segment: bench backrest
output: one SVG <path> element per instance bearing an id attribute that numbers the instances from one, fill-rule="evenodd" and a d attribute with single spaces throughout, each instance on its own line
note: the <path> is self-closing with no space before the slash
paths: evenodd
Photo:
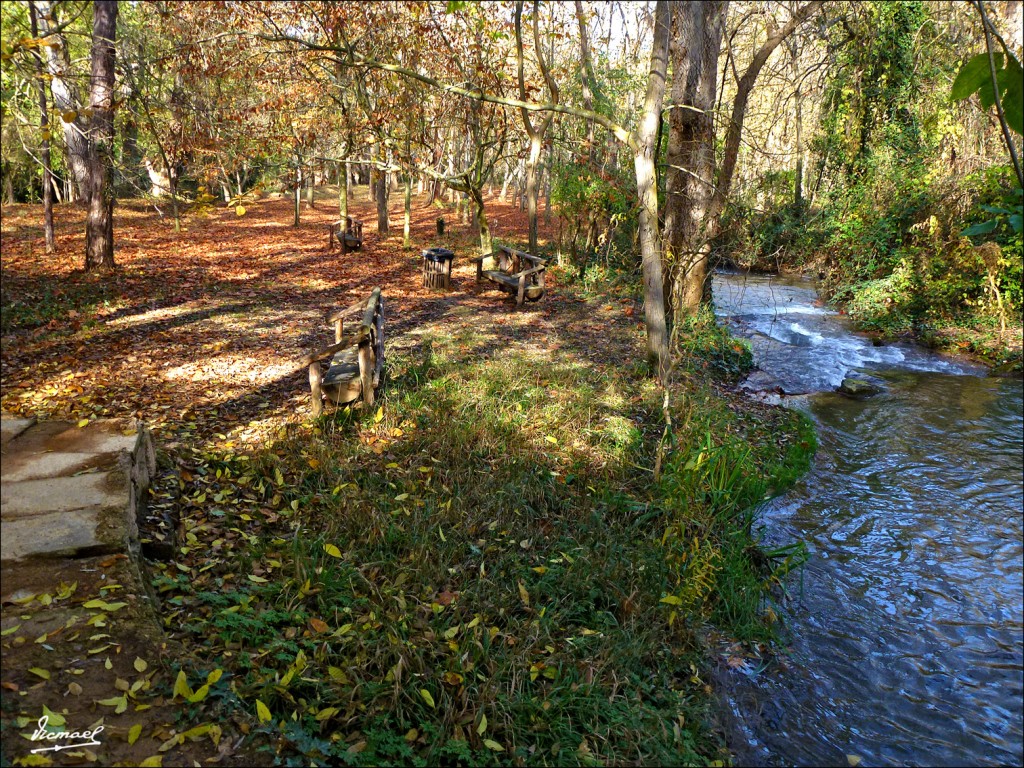
<path id="1" fill-rule="evenodd" d="M 499 270 L 510 274 L 527 269 L 544 268 L 547 260 L 507 246 L 499 246 L 494 254 L 497 260 Z"/>

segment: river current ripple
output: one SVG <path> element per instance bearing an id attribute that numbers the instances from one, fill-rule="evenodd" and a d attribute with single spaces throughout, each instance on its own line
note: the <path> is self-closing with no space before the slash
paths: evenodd
<path id="1" fill-rule="evenodd" d="M 810 562 L 788 587 L 793 599 L 786 614 L 791 643 L 788 665 L 732 682 L 728 703 L 743 731 L 746 744 L 731 744 L 741 764 L 848 765 L 854 755 L 865 765 L 1021 765 L 1024 736 L 1024 534 L 1021 514 L 1024 507 L 1024 395 L 1020 379 L 985 377 L 983 371 L 907 345 L 877 346 L 850 331 L 844 318 L 821 307 L 810 284 L 761 277 L 716 275 L 715 298 L 720 316 L 738 335 L 750 338 L 760 367 L 781 381 L 786 391 L 813 393 L 788 400 L 806 411 L 816 423 L 820 445 L 812 470 L 791 492 L 768 505 L 759 516 L 767 543 L 777 545 L 802 540 L 809 546 Z M 884 393 L 861 402 L 831 392 L 850 373 L 878 380 Z"/>

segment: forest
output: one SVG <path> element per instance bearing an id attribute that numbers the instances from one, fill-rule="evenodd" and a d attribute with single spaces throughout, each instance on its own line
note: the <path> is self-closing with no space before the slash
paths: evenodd
<path id="1" fill-rule="evenodd" d="M 764 544 L 756 510 L 808 471 L 817 443 L 807 416 L 747 397 L 737 386 L 754 367 L 751 345 L 716 320 L 714 275 L 720 270 L 812 278 L 823 301 L 879 346 L 912 342 L 1003 374 L 1021 372 L 1024 87 L 1021 0 L 732 0 L 629 2 L 215 2 L 20 0 L 1 4 L 2 405 L 5 416 L 88 423 L 109 418 L 139 419 L 157 440 L 157 468 L 139 524 L 145 581 L 161 636 L 146 636 L 109 607 L 118 590 L 62 581 L 44 593 L 3 600 L 3 757 L 20 765 L 66 764 L 12 745 L 44 715 L 107 728 L 85 759 L 107 764 L 730 764 L 733 738 L 716 695 L 728 674 L 778 664 L 786 642 L 785 611 L 807 548 Z M 359 358 L 357 402 L 321 403 L 321 366 L 343 343 L 340 309 L 377 297 L 353 343 L 375 339 L 373 383 Z M 35 638 L 17 632 L 19 617 L 56 606 L 87 612 L 88 621 Z M 448 249 L 450 275 L 428 279 L 427 251 Z M 70 660 L 96 651 L 83 675 Z"/>

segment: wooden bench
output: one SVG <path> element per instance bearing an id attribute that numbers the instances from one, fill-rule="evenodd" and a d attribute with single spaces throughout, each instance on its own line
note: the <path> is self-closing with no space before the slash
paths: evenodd
<path id="1" fill-rule="evenodd" d="M 473 259 L 477 264 L 477 282 L 484 277 L 495 283 L 503 290 L 516 295 L 518 306 L 522 306 L 526 298 L 534 302 L 544 295 L 544 272 L 547 260 L 506 246 L 499 246 L 497 250 L 489 254 Z M 483 262 L 489 258 L 495 258 L 497 269 L 483 270 Z"/>
<path id="2" fill-rule="evenodd" d="M 373 290 L 368 300 L 336 312 L 329 319 L 335 327 L 335 343 L 306 355 L 301 364 L 308 367 L 314 417 L 321 415 L 325 398 L 340 405 L 360 400 L 368 405 L 373 405 L 375 392 L 380 382 L 384 361 L 384 304 L 380 287 Z M 359 321 L 346 327 L 344 317 L 360 312 Z M 322 368 L 322 362 L 330 359 L 326 372 Z"/>
<path id="3" fill-rule="evenodd" d="M 340 220 L 328 224 L 328 251 L 333 250 L 333 244 L 336 239 L 339 243 L 343 255 L 350 250 L 360 250 L 363 240 L 363 226 L 361 221 L 348 215 L 345 221 L 344 232 L 342 228 L 342 221 Z"/>

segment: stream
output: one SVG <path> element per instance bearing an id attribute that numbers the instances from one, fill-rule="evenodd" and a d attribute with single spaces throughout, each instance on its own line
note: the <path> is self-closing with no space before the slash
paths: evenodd
<path id="1" fill-rule="evenodd" d="M 719 273 L 714 284 L 716 311 L 734 334 L 750 340 L 758 366 L 786 393 L 809 393 L 785 398 L 786 404 L 802 409 L 815 421 L 820 447 L 811 470 L 792 491 L 768 504 L 759 517 L 768 546 L 804 541 L 811 556 L 805 568 L 790 577 L 786 615 L 788 648 L 784 661 L 759 671 L 729 673 L 725 704 L 741 743 L 730 743 L 739 765 L 1021 765 L 1024 734 L 1024 601 L 1022 525 L 1024 502 L 1024 402 L 1021 379 L 988 377 L 985 371 L 906 344 L 878 346 L 851 331 L 847 319 L 821 306 L 811 282 Z M 833 392 L 847 374 L 879 384 L 882 393 L 860 401 Z"/>

